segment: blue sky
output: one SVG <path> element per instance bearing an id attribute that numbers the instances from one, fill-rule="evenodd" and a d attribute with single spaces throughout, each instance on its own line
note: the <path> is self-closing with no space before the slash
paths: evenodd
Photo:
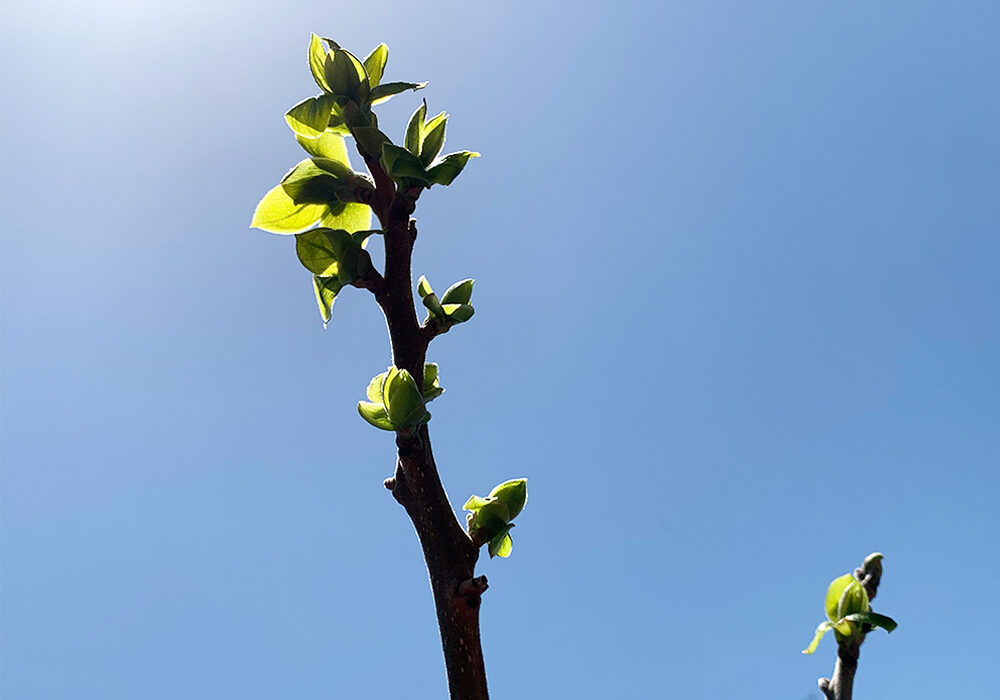
<path id="1" fill-rule="evenodd" d="M 451 188 L 435 188 L 421 200 L 415 270 L 440 287 L 475 276 L 477 317 L 432 345 L 447 394 L 436 402 L 431 432 L 443 479 L 455 505 L 509 477 L 528 476 L 530 494 L 509 561 L 480 561 L 491 583 L 482 614 L 489 683 L 496 698 L 818 698 L 814 679 L 833 670 L 834 642 L 826 639 L 814 657 L 799 655 L 820 619 L 826 583 L 880 549 L 887 571 L 875 606 L 901 623 L 864 644 L 857 698 L 989 697 L 995 644 L 1000 426 L 1000 106 L 996 3 L 816 2 L 421 3 L 93 2 L 5 3 L 2 11 L 2 444 L 2 695 L 11 698 L 443 698 L 445 680 L 426 575 L 412 527 L 380 482 L 392 472 L 393 442 L 355 414 L 368 380 L 389 362 L 384 324 L 371 298 L 347 289 L 324 332 L 290 239 L 246 229 L 255 203 L 301 155 L 281 116 L 314 89 L 304 54 L 312 30 L 361 54 L 386 41 L 391 79 L 426 80 L 429 111 L 450 111 L 448 148 L 483 152 Z M 385 106 L 379 123 L 397 139 L 418 98 L 405 94 Z"/>

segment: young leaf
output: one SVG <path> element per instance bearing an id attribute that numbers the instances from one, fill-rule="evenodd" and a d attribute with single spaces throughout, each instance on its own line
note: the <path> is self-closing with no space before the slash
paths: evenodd
<path id="1" fill-rule="evenodd" d="M 388 48 L 384 43 L 380 43 L 363 62 L 365 70 L 368 76 L 371 88 L 375 88 L 380 84 L 384 71 L 388 56 Z"/>
<path id="2" fill-rule="evenodd" d="M 382 430 L 391 431 L 395 429 L 392 424 L 388 419 L 385 408 L 381 403 L 359 402 L 358 407 L 359 414 L 369 423 L 375 427 Z"/>
<path id="3" fill-rule="evenodd" d="M 308 138 L 317 138 L 325 133 L 336 105 L 336 97 L 330 94 L 325 94 L 315 97 L 310 97 L 291 108 L 285 115 L 286 122 L 296 135 Z"/>
<path id="4" fill-rule="evenodd" d="M 339 187 L 348 185 L 355 174 L 350 168 L 335 160 L 319 158 L 302 160 L 281 180 L 281 186 L 296 204 L 338 204 L 337 191 Z M 341 207 L 334 207 L 339 213 Z"/>
<path id="5" fill-rule="evenodd" d="M 423 130 L 424 134 L 420 152 L 420 160 L 425 167 L 429 166 L 438 155 L 443 147 L 445 140 L 446 125 L 448 117 L 447 113 L 442 112 L 426 122 Z"/>
<path id="6" fill-rule="evenodd" d="M 389 373 L 388 371 L 375 376 L 370 382 L 366 390 L 366 395 L 369 401 L 381 404 L 382 400 L 383 384 Z"/>
<path id="7" fill-rule="evenodd" d="M 470 278 L 456 283 L 449 287 L 440 299 L 442 304 L 468 304 L 470 301 L 475 280 Z"/>
<path id="8" fill-rule="evenodd" d="M 406 369 L 400 370 L 394 367 L 389 372 L 383 386 L 382 397 L 390 423 L 398 429 L 417 425 L 426 411 L 422 394 L 418 388 L 414 379 Z"/>
<path id="9" fill-rule="evenodd" d="M 359 99 L 359 92 L 363 80 L 367 80 L 363 66 L 359 60 L 347 51 L 342 49 L 334 49 L 327 57 L 324 66 L 324 75 L 332 93 L 336 95 L 350 98 L 355 100 Z M 365 98 L 369 97 L 365 93 Z"/>
<path id="10" fill-rule="evenodd" d="M 386 172 L 392 179 L 397 180 L 404 178 L 412 178 L 424 183 L 428 183 L 428 176 L 418 158 L 406 149 L 386 142 L 382 147 L 382 155 L 381 162 Z"/>
<path id="11" fill-rule="evenodd" d="M 421 298 L 423 304 L 428 310 L 431 316 L 442 321 L 446 320 L 446 315 L 440 303 L 436 294 L 434 293 L 425 276 L 421 276 L 418 281 L 417 290 Z"/>
<path id="12" fill-rule="evenodd" d="M 424 100 L 411 116 L 406 128 L 404 140 L 404 146 L 409 152 L 415 156 L 419 156 L 421 152 L 421 147 L 423 140 L 423 136 L 424 122 L 426 114 L 426 100 Z"/>
<path id="13" fill-rule="evenodd" d="M 468 151 L 463 151 L 446 155 L 441 161 L 427 169 L 427 177 L 431 183 L 438 184 L 446 186 L 451 184 L 454 180 L 462 171 L 470 158 L 479 157 L 479 153 Z"/>
<path id="14" fill-rule="evenodd" d="M 297 204 L 285 191 L 280 184 L 268 192 L 257 205 L 252 218 L 251 227 L 278 234 L 296 234 L 312 228 L 317 222 L 331 215 L 330 207 L 324 204 Z"/>
<path id="15" fill-rule="evenodd" d="M 813 654 L 821 640 L 829 630 L 833 628 L 832 622 L 827 621 L 823 621 L 816 629 L 813 639 L 807 648 L 801 651 L 804 654 Z"/>
<path id="16" fill-rule="evenodd" d="M 296 252 L 300 261 L 306 269 L 321 277 L 334 277 L 339 275 L 338 262 L 343 253 L 344 247 L 353 246 L 353 242 L 346 231 L 320 228 L 296 235 Z"/>
<path id="17" fill-rule="evenodd" d="M 368 99 L 372 105 L 378 104 L 386 101 L 395 95 L 399 94 L 408 90 L 416 90 L 421 89 L 427 85 L 427 83 L 392 82 L 381 84 L 371 89 Z"/>
<path id="18" fill-rule="evenodd" d="M 322 40 L 316 34 L 311 34 L 310 42 L 308 52 L 309 65 L 313 77 L 320 89 L 327 93 L 331 93 L 331 89 L 325 75 L 325 65 L 327 56 L 327 52 Z"/>
<path id="19" fill-rule="evenodd" d="M 472 495 L 463 506 L 463 509 L 475 512 L 482 508 L 490 502 L 490 499 L 484 498 L 476 495 Z"/>
<path id="20" fill-rule="evenodd" d="M 296 133 L 296 139 L 303 149 L 313 157 L 334 160 L 342 163 L 350 169 L 350 163 L 345 140 L 341 135 L 330 132 L 326 132 L 316 138 L 306 138 Z"/>
<path id="21" fill-rule="evenodd" d="M 488 547 L 489 554 L 491 558 L 498 556 L 502 558 L 508 558 L 512 551 L 512 540 L 509 534 L 509 530 L 514 526 L 509 524 L 504 531 L 491 538 Z"/>
<path id="22" fill-rule="evenodd" d="M 509 513 L 509 519 L 512 520 L 521 512 L 525 504 L 527 496 L 526 485 L 526 479 L 523 478 L 506 481 L 495 487 L 489 494 L 489 498 L 495 498 L 506 505 Z"/>
<path id="23" fill-rule="evenodd" d="M 442 394 L 446 390 L 439 385 L 438 370 L 438 365 L 435 363 L 425 363 L 423 385 L 422 389 L 425 403 L 428 403 Z"/>
<path id="24" fill-rule="evenodd" d="M 890 617 L 869 611 L 867 612 L 854 613 L 846 616 L 846 619 L 854 622 L 871 625 L 874 628 L 881 628 L 890 633 L 897 627 L 897 623 Z"/>
<path id="25" fill-rule="evenodd" d="M 461 323 L 467 321 L 473 316 L 475 311 L 473 306 L 468 304 L 443 304 L 441 308 L 448 320 L 454 323 Z"/>
<path id="26" fill-rule="evenodd" d="M 356 203 L 346 203 L 340 211 L 328 209 L 320 220 L 320 224 L 325 227 L 353 232 L 370 229 L 372 214 L 371 208 L 367 205 Z"/>
<path id="27" fill-rule="evenodd" d="M 485 504 L 475 510 L 473 519 L 469 526 L 470 530 L 483 529 L 491 538 L 502 531 L 509 525 L 511 518 L 507 505 L 495 498 L 487 498 Z"/>
<path id="28" fill-rule="evenodd" d="M 313 280 L 314 291 L 324 325 L 325 329 L 332 318 L 332 309 L 337 295 L 342 288 L 337 278 L 321 277 L 314 275 Z"/>

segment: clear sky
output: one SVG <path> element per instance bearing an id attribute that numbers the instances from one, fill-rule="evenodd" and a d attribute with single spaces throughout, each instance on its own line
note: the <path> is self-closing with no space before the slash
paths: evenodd
<path id="1" fill-rule="evenodd" d="M 887 556 L 876 608 L 900 621 L 891 638 L 879 631 L 863 646 L 857 698 L 983 698 L 995 694 L 1000 463 L 1000 6 L 995 2 L 439 2 L 9 1 L 2 8 L 2 694 L 10 700 L 444 698 L 445 678 L 426 573 L 411 524 L 380 483 L 393 469 L 393 440 L 356 416 L 367 381 L 389 363 L 385 326 L 370 296 L 347 289 L 325 332 L 290 239 L 247 229 L 255 202 L 302 156 L 282 118 L 286 109 L 316 91 L 305 61 L 310 31 L 332 37 L 360 55 L 386 41 L 389 80 L 426 80 L 429 112 L 450 111 L 448 148 L 482 151 L 451 188 L 434 188 L 421 200 L 415 270 L 440 287 L 475 276 L 477 317 L 432 344 L 447 393 L 435 403 L 431 431 L 443 479 L 455 505 L 509 477 L 529 477 L 529 504 L 517 523 L 513 557 L 479 563 L 491 582 L 481 620 L 490 682 L 495 698 L 818 698 L 815 679 L 832 671 L 836 645 L 828 638 L 812 658 L 800 654 L 821 618 L 824 587 L 877 549 Z M 397 139 L 419 96 L 400 95 L 382 110 L 381 125 Z"/>

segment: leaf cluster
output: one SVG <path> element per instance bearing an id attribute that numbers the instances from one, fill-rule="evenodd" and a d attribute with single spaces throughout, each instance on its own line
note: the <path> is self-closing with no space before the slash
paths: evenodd
<path id="1" fill-rule="evenodd" d="M 861 582 L 853 574 L 849 573 L 833 580 L 828 587 L 825 599 L 825 611 L 827 619 L 820 623 L 809 646 L 803 650 L 802 654 L 812 654 L 826 633 L 833 630 L 838 641 L 842 643 L 856 638 L 875 628 L 882 628 L 891 633 L 898 625 L 892 618 L 872 611 L 868 594 Z M 873 554 L 869 559 L 873 557 L 882 558 L 882 554 Z"/>
<path id="2" fill-rule="evenodd" d="M 513 519 L 522 511 L 527 499 L 526 480 L 522 478 L 505 481 L 494 488 L 487 497 L 472 495 L 462 507 L 470 512 L 467 516 L 467 527 L 470 534 L 474 539 L 479 538 L 488 542 L 489 557 L 499 556 L 505 558 L 511 554 L 513 547 L 510 531 L 514 526 Z"/>

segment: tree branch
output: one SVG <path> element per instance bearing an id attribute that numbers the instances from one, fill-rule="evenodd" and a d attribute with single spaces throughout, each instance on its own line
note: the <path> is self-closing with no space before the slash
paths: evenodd
<path id="1" fill-rule="evenodd" d="M 485 576 L 474 576 L 479 550 L 456 517 L 440 479 L 432 453 L 428 428 L 424 424 L 415 430 L 397 432 L 397 457 L 394 475 L 383 484 L 408 513 L 421 545 L 430 580 L 444 652 L 450 696 L 454 700 L 489 700 L 479 628 L 479 611 L 482 595 L 488 585 Z M 427 347 L 433 336 L 425 333 L 417 321 L 412 288 L 411 271 L 412 252 L 417 230 L 411 217 L 421 189 L 399 191 L 384 171 L 378 159 L 366 154 L 359 144 L 359 150 L 373 177 L 375 189 L 371 205 L 382 226 L 385 238 L 385 269 L 381 280 L 373 277 L 371 287 L 386 318 L 394 365 L 411 373 L 420 386 L 423 378 Z"/>
<path id="2" fill-rule="evenodd" d="M 870 627 L 866 624 L 862 628 L 865 634 L 843 641 L 838 640 L 838 654 L 833 675 L 830 679 L 822 678 L 818 679 L 818 685 L 827 700 L 852 700 L 854 679 L 857 670 L 860 648 Z M 875 599 L 882 574 L 881 554 L 872 554 L 867 557 L 861 566 L 855 569 L 854 576 L 862 583 L 870 600 Z"/>

